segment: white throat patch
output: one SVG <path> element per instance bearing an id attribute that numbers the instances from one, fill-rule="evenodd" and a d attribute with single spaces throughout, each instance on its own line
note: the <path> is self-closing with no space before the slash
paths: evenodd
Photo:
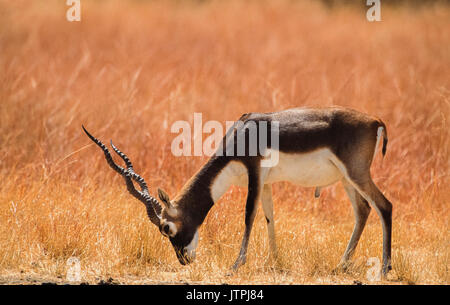
<path id="1" fill-rule="evenodd" d="M 221 171 L 214 179 L 210 189 L 211 197 L 215 203 L 228 189 L 232 184 L 241 185 L 245 186 L 248 182 L 247 174 L 247 170 L 245 166 L 240 162 L 234 161 L 230 161 Z"/>
<path id="2" fill-rule="evenodd" d="M 196 231 L 191 242 L 185 247 L 184 246 L 184 250 L 186 250 L 186 254 L 192 259 L 196 258 L 195 257 L 195 253 L 198 243 L 199 236 L 198 231 L 197 229 Z"/>

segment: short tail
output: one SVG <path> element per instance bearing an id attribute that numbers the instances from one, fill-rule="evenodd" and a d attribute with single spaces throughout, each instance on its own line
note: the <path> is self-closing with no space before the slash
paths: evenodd
<path id="1" fill-rule="evenodd" d="M 388 139 L 387 134 L 387 130 L 386 126 L 384 122 L 378 119 L 379 125 L 377 133 L 377 146 L 378 148 L 378 143 L 380 139 L 381 135 L 383 137 L 382 152 L 383 157 L 385 156 L 387 147 Z M 375 151 L 376 153 L 376 150 Z"/>
<path id="2" fill-rule="evenodd" d="M 387 147 L 388 140 L 387 131 L 385 124 L 380 120 L 381 123 L 383 128 L 383 138 L 382 153 L 383 157 L 385 156 Z"/>
<path id="3" fill-rule="evenodd" d="M 378 120 L 377 123 L 377 135 L 375 147 L 373 154 L 372 160 L 376 159 L 375 158 L 376 153 L 377 153 L 381 138 L 383 138 L 382 151 L 382 156 L 384 157 L 386 153 L 387 143 L 388 142 L 386 126 L 385 125 L 381 120 Z"/>

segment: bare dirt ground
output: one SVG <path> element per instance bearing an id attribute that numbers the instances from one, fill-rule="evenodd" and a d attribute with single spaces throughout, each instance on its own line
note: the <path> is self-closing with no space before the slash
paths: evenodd
<path id="1" fill-rule="evenodd" d="M 210 281 L 195 281 L 184 279 L 186 275 L 181 272 L 167 272 L 160 275 L 164 280 L 152 278 L 132 276 L 120 277 L 91 277 L 88 279 L 80 281 L 69 281 L 63 277 L 45 276 L 38 274 L 28 274 L 24 273 L 5 275 L 0 275 L 0 285 L 225 285 L 242 284 L 241 280 L 238 275 L 232 275 L 226 274 L 218 277 Z M 405 281 L 395 281 L 391 275 L 387 280 L 375 281 L 357 280 L 349 276 L 345 277 L 339 276 L 327 276 L 308 281 L 303 281 L 300 285 L 399 285 L 412 284 Z M 250 281 L 243 283 L 249 285 L 255 284 L 260 285 L 296 285 L 300 284 L 294 277 L 291 278 L 287 277 L 283 280 L 278 282 L 267 280 L 267 276 L 261 274 Z"/>

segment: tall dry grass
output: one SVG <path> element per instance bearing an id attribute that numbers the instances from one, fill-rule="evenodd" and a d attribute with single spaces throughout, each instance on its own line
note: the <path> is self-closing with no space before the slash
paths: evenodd
<path id="1" fill-rule="evenodd" d="M 114 139 L 117 145 L 131 157 L 137 170 L 150 183 L 152 193 L 160 186 L 173 195 L 205 161 L 205 157 L 174 157 L 170 150 L 172 123 L 178 120 L 192 121 L 194 112 L 201 112 L 204 120 L 236 120 L 242 113 L 272 111 L 296 106 L 339 105 L 380 116 L 387 124 L 389 136 L 387 155 L 384 160 L 378 155 L 372 169 L 373 179 L 393 203 L 393 270 L 387 283 L 450 283 L 449 272 L 449 188 L 450 8 L 445 6 L 414 8 L 382 7 L 382 22 L 368 23 L 364 11 L 350 7 L 329 9 L 309 1 L 214 1 L 208 2 L 82 1 L 82 22 L 68 23 L 65 18 L 67 8 L 62 1 L 1 1 L 0 7 L 0 282 L 9 282 L 34 279 L 65 280 L 68 258 L 76 255 L 81 261 L 84 282 L 112 276 L 126 283 L 351 283 L 355 280 L 367 282 L 368 258 L 381 256 L 381 225 L 375 212 L 371 215 L 348 273 L 333 273 L 352 231 L 353 219 L 351 206 L 341 185 L 326 188 L 319 199 L 313 199 L 313 190 L 280 183 L 274 189 L 276 228 L 279 259 L 270 258 L 265 222 L 259 210 L 252 235 L 247 264 L 234 275 L 226 276 L 239 250 L 240 237 L 243 232 L 245 189 L 233 188 L 213 207 L 201 229 L 197 262 L 187 267 L 180 266 L 169 243 L 147 219 L 142 205 L 128 194 L 122 179 L 108 168 L 101 153 L 81 131 L 81 123 L 102 140 Z"/>

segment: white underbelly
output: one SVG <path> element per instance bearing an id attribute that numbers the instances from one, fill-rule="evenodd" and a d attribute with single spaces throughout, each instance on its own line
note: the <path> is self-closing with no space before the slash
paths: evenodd
<path id="1" fill-rule="evenodd" d="M 336 158 L 330 150 L 325 148 L 306 153 L 285 153 L 279 152 L 279 159 L 277 164 L 273 167 L 269 168 L 265 179 L 265 183 L 272 183 L 282 181 L 287 181 L 305 187 L 317 187 L 326 186 L 334 183 L 341 179 L 343 176 L 339 169 L 334 164 L 331 160 Z"/>
<path id="2" fill-rule="evenodd" d="M 264 184 L 269 184 L 277 182 L 286 181 L 298 185 L 306 187 L 320 187 L 330 185 L 342 179 L 343 175 L 331 160 L 337 160 L 336 156 L 328 149 L 325 148 L 306 153 L 286 153 L 278 152 L 278 161 L 273 167 L 261 168 L 261 174 L 264 175 Z M 216 178 L 211 186 L 211 194 L 215 202 L 231 185 L 243 186 L 244 187 L 248 186 L 248 175 L 246 167 L 240 162 L 235 161 L 231 161 L 221 172 Z"/>

